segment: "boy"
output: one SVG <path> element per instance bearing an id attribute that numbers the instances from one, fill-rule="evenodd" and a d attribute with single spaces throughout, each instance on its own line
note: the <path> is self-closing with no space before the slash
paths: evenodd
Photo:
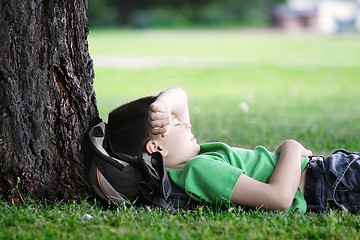
<path id="1" fill-rule="evenodd" d="M 230 147 L 223 143 L 210 143 L 199 145 L 191 131 L 187 95 L 181 88 L 173 87 L 162 92 L 156 97 L 146 97 L 121 106 L 110 113 L 108 124 L 110 139 L 115 151 L 121 152 L 133 155 L 139 155 L 143 152 L 151 153 L 159 151 L 162 155 L 170 177 L 176 184 L 193 198 L 197 200 L 205 200 L 212 203 L 225 203 L 229 201 L 246 207 L 270 210 L 299 210 L 305 213 L 307 206 L 304 195 L 309 194 L 308 198 L 314 208 L 324 210 L 331 196 L 323 189 L 325 185 L 325 176 L 316 173 L 322 167 L 321 162 L 311 162 L 310 173 L 307 174 L 307 168 L 312 152 L 293 140 L 286 140 L 278 148 L 275 153 L 269 152 L 263 147 L 258 147 L 253 150 L 248 150 Z M 348 182 L 356 187 L 350 190 L 357 193 L 351 197 L 345 196 L 345 206 L 356 210 L 360 200 L 359 189 L 359 180 L 354 173 Z M 305 191 L 305 181 L 308 189 L 310 185 L 313 188 Z M 325 194 L 329 199 L 323 199 Z M 357 160 L 350 163 L 355 162 L 360 165 Z"/>

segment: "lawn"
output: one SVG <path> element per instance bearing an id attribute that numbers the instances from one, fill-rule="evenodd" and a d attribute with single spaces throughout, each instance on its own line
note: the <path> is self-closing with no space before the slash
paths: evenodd
<path id="1" fill-rule="evenodd" d="M 284 140 L 290 138 L 298 140 L 317 154 L 327 155 L 333 150 L 340 147 L 355 151 L 360 150 L 360 106 L 358 102 L 360 86 L 360 35 L 352 35 L 286 34 L 274 31 L 248 29 L 194 30 L 147 30 L 137 31 L 109 29 L 91 29 L 89 39 L 90 53 L 94 60 L 95 80 L 94 85 L 101 117 L 106 121 L 108 112 L 115 107 L 138 97 L 157 94 L 162 90 L 175 85 L 184 88 L 189 96 L 192 125 L 199 142 L 223 141 L 235 146 L 250 148 L 262 145 L 273 151 Z M 176 239 L 360 239 L 360 215 L 332 211 L 325 214 L 247 211 L 234 205 L 221 210 L 204 205 L 192 211 L 181 211 L 175 215 L 158 208 L 136 208 L 122 205 L 112 209 L 107 209 L 87 198 L 81 202 L 57 203 L 35 202 L 28 198 L 25 204 L 18 206 L 0 202 L 0 238 L 7 239 Z M 148 61 L 150 67 L 115 65 L 118 67 L 107 67 L 99 59 L 120 56 L 134 57 Z M 163 61 L 160 65 L 152 66 L 153 56 Z M 92 215 L 92 219 L 82 219 L 85 214 Z M 186 64 L 175 59 L 189 60 Z"/>

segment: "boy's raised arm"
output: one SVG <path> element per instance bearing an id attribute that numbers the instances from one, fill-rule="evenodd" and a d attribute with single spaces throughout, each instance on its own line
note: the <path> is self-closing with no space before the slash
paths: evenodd
<path id="1" fill-rule="evenodd" d="M 240 205 L 248 207 L 261 208 L 269 210 L 287 210 L 291 205 L 296 192 L 299 186 L 301 173 L 301 157 L 311 156 L 312 155 L 311 151 L 307 150 L 299 143 L 293 140 L 287 140 L 280 145 L 277 152 L 280 153 L 280 157 L 272 175 L 269 183 L 263 183 L 243 174 L 238 179 L 231 197 L 231 201 Z"/>
<path id="2" fill-rule="evenodd" d="M 178 87 L 172 87 L 160 93 L 157 98 L 150 106 L 150 114 L 149 112 L 150 123 L 152 127 L 152 133 L 155 135 L 160 134 L 164 136 L 168 130 L 168 126 L 171 121 L 171 116 L 174 115 L 180 122 L 185 123 L 190 123 L 190 120 L 188 106 L 188 99 L 187 95 L 184 90 Z"/>

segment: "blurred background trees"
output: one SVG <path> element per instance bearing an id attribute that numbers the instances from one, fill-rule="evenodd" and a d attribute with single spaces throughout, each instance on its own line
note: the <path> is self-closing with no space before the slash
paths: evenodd
<path id="1" fill-rule="evenodd" d="M 276 4 L 284 1 L 278 0 L 224 0 L 220 1 L 210 0 L 184 0 L 180 1 L 174 0 L 89 0 L 88 14 L 90 26 L 119 25 L 139 28 L 156 27 L 174 27 L 192 25 L 202 26 L 207 25 L 229 25 L 233 24 L 260 25 L 268 24 L 272 7 Z"/>
<path id="2" fill-rule="evenodd" d="M 297 30 L 301 29 L 314 30 L 320 30 L 331 33 L 337 33 L 356 29 L 360 30 L 360 0 L 224 0 L 220 1 L 210 0 L 184 0 L 180 1 L 174 0 L 89 0 L 88 16 L 90 27 L 107 26 L 120 26 L 134 28 L 160 28 L 201 27 L 242 26 L 275 26 L 289 30 Z"/>

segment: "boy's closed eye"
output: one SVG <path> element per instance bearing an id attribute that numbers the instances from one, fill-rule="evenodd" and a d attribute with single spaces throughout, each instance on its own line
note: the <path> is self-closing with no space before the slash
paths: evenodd
<path id="1" fill-rule="evenodd" d="M 173 120 L 173 125 L 176 126 L 180 126 L 181 124 L 181 123 L 174 115 Z"/>

